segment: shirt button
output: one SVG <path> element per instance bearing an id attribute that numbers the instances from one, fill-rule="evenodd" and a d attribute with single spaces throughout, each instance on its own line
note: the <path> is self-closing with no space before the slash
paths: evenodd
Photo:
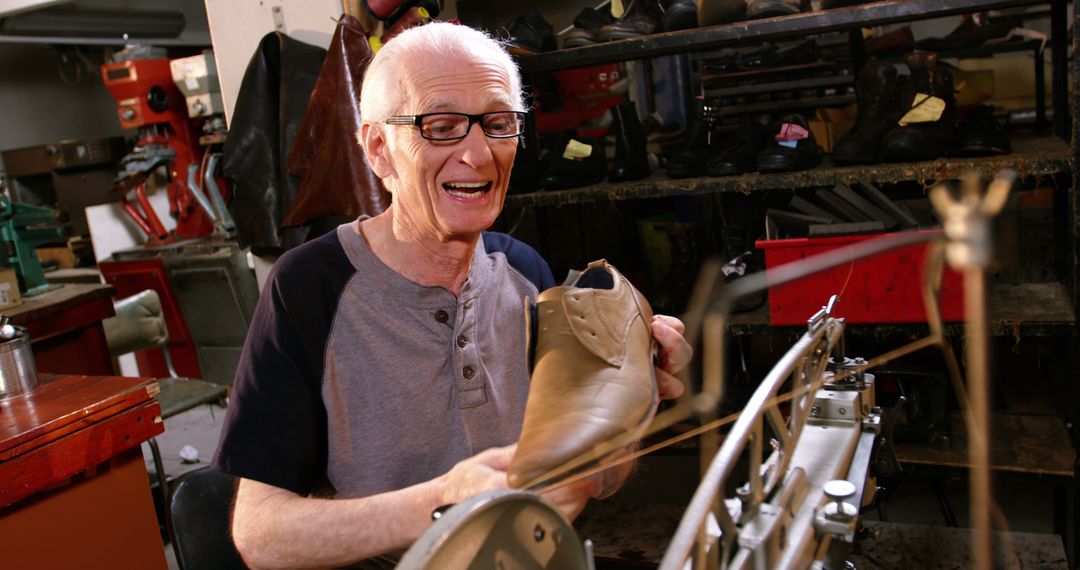
<path id="1" fill-rule="evenodd" d="M 446 323 L 449 319 L 449 314 L 444 310 L 439 309 L 435 314 L 435 318 L 437 322 L 442 323 Z"/>
<path id="2" fill-rule="evenodd" d="M 467 340 L 465 336 L 463 335 L 459 335 L 456 342 L 458 347 L 460 348 L 464 348 L 467 344 Z"/>
<path id="3" fill-rule="evenodd" d="M 475 376 L 475 372 L 474 368 L 470 366 L 466 366 L 463 370 L 463 375 L 465 379 L 471 379 Z"/>

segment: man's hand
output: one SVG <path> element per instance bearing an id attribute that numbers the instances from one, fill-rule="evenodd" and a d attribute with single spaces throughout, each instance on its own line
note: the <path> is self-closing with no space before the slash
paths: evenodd
<path id="1" fill-rule="evenodd" d="M 517 445 L 489 449 L 456 464 L 442 479 L 442 489 L 440 496 L 443 505 L 458 503 L 485 491 L 508 488 L 506 473 L 508 469 Z M 544 494 L 542 495 L 553 503 L 572 521 L 583 509 L 589 499 L 599 493 L 597 475 Z"/>
<path id="2" fill-rule="evenodd" d="M 685 326 L 680 319 L 665 315 L 654 315 L 651 325 L 652 334 L 659 345 L 659 359 L 656 366 L 656 378 L 660 399 L 672 399 L 677 398 L 684 392 L 684 386 L 674 375 L 684 368 L 690 361 L 693 355 L 693 349 L 684 338 Z"/>
<path id="3" fill-rule="evenodd" d="M 442 477 L 442 484 L 439 496 L 443 505 L 458 503 L 485 491 L 508 488 L 507 471 L 517 446 L 514 444 L 509 446 L 488 449 L 476 455 L 461 461 Z"/>

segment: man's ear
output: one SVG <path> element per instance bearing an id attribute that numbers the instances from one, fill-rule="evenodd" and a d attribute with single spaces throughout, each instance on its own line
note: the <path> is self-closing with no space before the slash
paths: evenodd
<path id="1" fill-rule="evenodd" d="M 382 129 L 371 123 L 363 122 L 356 137 L 364 150 L 366 161 L 376 176 L 382 179 L 392 177 L 395 173 L 390 157 L 389 146 Z"/>

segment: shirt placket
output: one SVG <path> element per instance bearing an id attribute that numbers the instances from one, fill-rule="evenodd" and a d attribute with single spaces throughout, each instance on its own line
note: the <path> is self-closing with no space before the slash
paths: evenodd
<path id="1" fill-rule="evenodd" d="M 452 350 L 455 364 L 454 375 L 458 396 L 458 406 L 463 409 L 475 407 L 487 402 L 485 370 L 480 360 L 480 355 L 476 340 L 477 324 L 476 311 L 472 300 L 465 300 L 459 304 L 455 321 Z"/>

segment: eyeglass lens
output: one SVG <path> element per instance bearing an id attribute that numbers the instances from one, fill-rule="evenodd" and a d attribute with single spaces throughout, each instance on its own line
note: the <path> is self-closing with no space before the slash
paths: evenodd
<path id="1" fill-rule="evenodd" d="M 462 138 L 466 136 L 470 125 L 470 120 L 467 115 L 447 113 L 427 115 L 423 118 L 421 124 L 421 130 L 426 138 L 438 140 Z M 493 137 L 511 137 L 520 134 L 522 130 L 522 122 L 520 116 L 513 112 L 497 112 L 484 115 L 479 122 L 484 133 Z"/>

